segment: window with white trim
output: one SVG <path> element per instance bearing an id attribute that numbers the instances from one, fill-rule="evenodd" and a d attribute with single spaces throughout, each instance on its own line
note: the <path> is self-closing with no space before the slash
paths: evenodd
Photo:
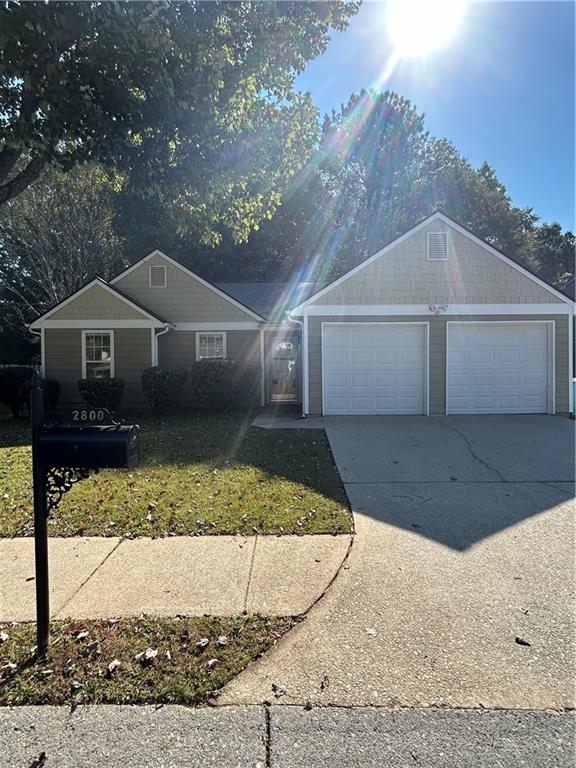
<path id="1" fill-rule="evenodd" d="M 166 265 L 154 265 L 149 267 L 149 287 L 156 288 L 166 288 Z"/>
<path id="2" fill-rule="evenodd" d="M 441 261 L 448 260 L 449 240 L 449 232 L 429 232 L 427 236 L 427 259 L 431 261 Z"/>
<path id="3" fill-rule="evenodd" d="M 93 379 L 110 378 L 114 377 L 114 348 L 113 331 L 82 331 L 82 375 L 84 379 Z"/>
<path id="4" fill-rule="evenodd" d="M 211 359 L 226 359 L 226 334 L 222 332 L 198 332 L 196 338 L 196 360 Z"/>

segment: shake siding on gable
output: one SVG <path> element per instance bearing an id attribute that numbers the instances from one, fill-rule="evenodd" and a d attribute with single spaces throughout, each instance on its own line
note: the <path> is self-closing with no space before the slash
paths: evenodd
<path id="1" fill-rule="evenodd" d="M 56 311 L 50 316 L 50 320 L 72 320 L 95 319 L 118 320 L 129 320 L 133 319 L 142 320 L 149 319 L 145 315 L 134 308 L 121 299 L 114 296 L 104 288 L 94 285 L 69 303 Z"/>
<path id="2" fill-rule="evenodd" d="M 435 221 L 420 230 L 314 301 L 313 305 L 410 304 L 443 304 L 562 303 L 554 295 L 467 237 L 440 221 Z M 450 231 L 448 261 L 428 261 L 426 253 L 427 233 Z"/>
<path id="3" fill-rule="evenodd" d="M 193 277 L 161 257 L 154 257 L 119 279 L 115 284 L 124 293 L 160 316 L 168 318 L 172 322 L 254 322 L 255 318 L 209 288 L 205 286 Z M 166 288 L 150 288 L 149 283 L 149 266 L 166 266 Z"/>

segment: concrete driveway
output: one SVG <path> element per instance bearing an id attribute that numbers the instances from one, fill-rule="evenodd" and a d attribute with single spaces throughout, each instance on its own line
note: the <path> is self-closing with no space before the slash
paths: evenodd
<path id="1" fill-rule="evenodd" d="M 221 703 L 255 703 L 411 706 L 436 706 L 529 709 L 559 709 L 574 706 L 574 423 L 564 418 L 543 416 L 331 418 L 322 420 L 355 514 L 356 536 L 349 558 L 332 586 L 304 620 L 261 660 L 250 667 L 223 691 Z"/>

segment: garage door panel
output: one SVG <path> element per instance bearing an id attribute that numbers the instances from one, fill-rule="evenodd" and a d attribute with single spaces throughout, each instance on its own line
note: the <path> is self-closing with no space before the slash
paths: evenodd
<path id="1" fill-rule="evenodd" d="M 425 325 L 409 326 L 397 324 L 358 324 L 353 328 L 344 324 L 323 327 L 323 340 L 324 414 L 383 414 L 406 413 L 420 414 L 425 412 Z"/>
<path id="2" fill-rule="evenodd" d="M 448 348 L 447 381 L 447 413 L 548 413 L 549 371 L 548 326 L 544 323 L 515 323 L 505 324 L 479 323 L 448 324 L 447 329 Z"/>

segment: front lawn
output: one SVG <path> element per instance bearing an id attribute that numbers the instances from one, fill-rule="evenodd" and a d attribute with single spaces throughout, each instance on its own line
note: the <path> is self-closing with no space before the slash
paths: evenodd
<path id="1" fill-rule="evenodd" d="M 173 703 L 192 705 L 205 703 L 224 685 L 264 652 L 295 623 L 293 619 L 242 616 L 234 618 L 199 617 L 187 618 L 150 618 L 56 622 L 52 623 L 49 653 L 45 660 L 37 660 L 34 655 L 35 624 L 0 625 L 0 705 L 106 703 L 124 704 Z"/>
<path id="2" fill-rule="evenodd" d="M 249 427 L 250 422 L 238 416 L 200 416 L 184 412 L 164 418 L 147 416 L 134 419 L 141 425 L 141 461 L 136 469 L 104 471 L 77 484 L 64 498 L 49 522 L 49 535 L 151 536 L 211 534 L 236 534 L 343 533 L 351 530 L 351 518 L 345 492 L 334 464 L 325 433 L 313 430 L 263 430 Z M 0 536 L 20 536 L 33 534 L 32 489 L 28 422 L 0 416 Z"/>

